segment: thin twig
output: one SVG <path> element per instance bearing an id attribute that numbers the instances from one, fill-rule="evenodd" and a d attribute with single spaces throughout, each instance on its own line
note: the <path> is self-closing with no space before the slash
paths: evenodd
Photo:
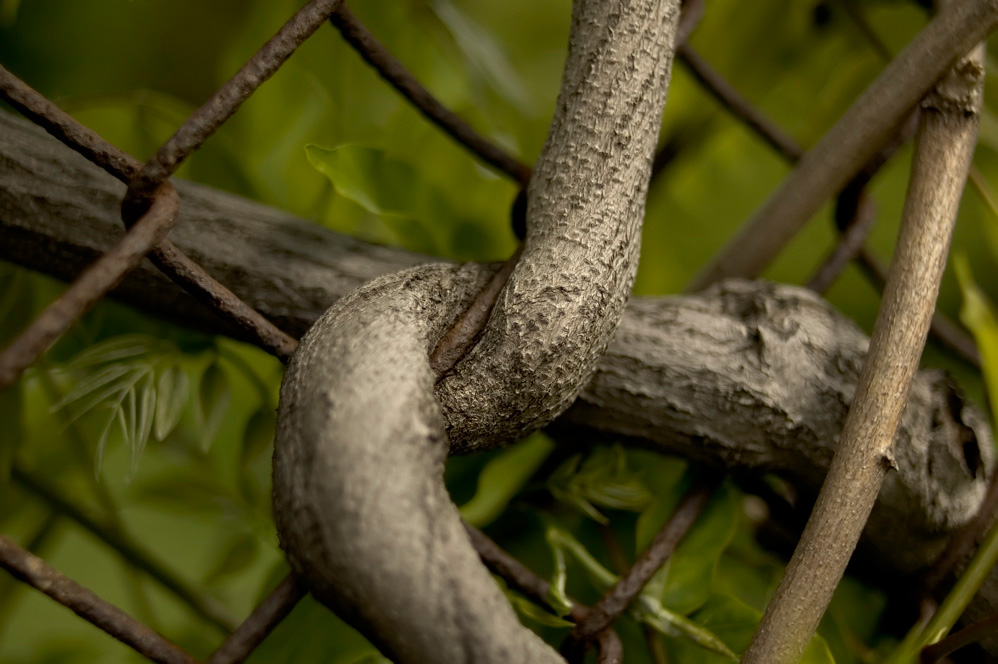
<path id="1" fill-rule="evenodd" d="M 891 448 L 927 335 L 949 247 L 949 241 L 976 142 L 983 74 L 983 44 L 955 66 L 950 76 L 923 103 L 911 177 L 896 253 L 864 366 L 839 444 L 816 504 L 787 571 L 742 660 L 742 664 L 792 664 L 798 661 L 813 635 L 852 554 L 892 461 Z"/>
<path id="2" fill-rule="evenodd" d="M 171 176 L 185 159 L 202 145 L 241 105 L 261 84 L 271 77 L 305 40 L 312 35 L 341 4 L 343 0 L 312 0 L 297 12 L 207 101 L 192 114 L 130 181 L 123 205 L 123 218 L 127 221 L 148 204 L 150 194 Z"/>
<path id="3" fill-rule="evenodd" d="M 941 640 L 922 649 L 920 657 L 920 664 L 935 664 L 951 653 L 961 648 L 981 640 L 986 637 L 998 632 L 998 612 L 973 623 Z"/>
<path id="4" fill-rule="evenodd" d="M 62 521 L 62 515 L 55 510 L 51 510 L 27 541 L 24 549 L 37 555 L 48 546 Z M 18 580 L 10 576 L 0 578 L 0 634 L 3 630 L 3 625 L 14 603 L 16 588 L 21 585 Z"/>
<path id="5" fill-rule="evenodd" d="M 287 575 L 238 628 L 229 636 L 218 650 L 209 658 L 209 664 L 237 664 L 243 662 L 253 651 L 290 612 L 307 593 L 306 586 L 292 573 Z"/>
<path id="6" fill-rule="evenodd" d="M 139 547 L 126 535 L 106 526 L 85 513 L 42 480 L 15 465 L 11 474 L 13 480 L 109 546 L 129 564 L 146 573 L 188 606 L 198 615 L 227 634 L 238 627 L 238 623 L 224 606 L 214 599 L 204 596 L 197 590 L 176 576 Z"/>
<path id="7" fill-rule="evenodd" d="M 893 57 L 892 53 L 885 43 L 876 33 L 867 20 L 862 8 L 853 0 L 837 0 L 836 4 L 841 6 L 854 25 L 866 41 L 881 59 L 885 61 L 890 61 Z"/>
<path id="8" fill-rule="evenodd" d="M 215 280 L 202 268 L 180 251 L 167 237 L 153 251 L 150 258 L 166 275 L 200 301 L 206 304 L 224 319 L 243 331 L 249 340 L 285 361 L 293 354 L 297 342 Z M 41 95 L 0 66 L 0 96 L 23 114 L 38 124 L 70 148 L 86 157 L 114 177 L 127 184 L 138 174 L 142 166 L 141 162 L 106 141 L 53 104 Z"/>
<path id="9" fill-rule="evenodd" d="M 39 590 L 92 624 L 129 646 L 148 659 L 161 664 L 196 664 L 197 660 L 163 637 L 119 609 L 103 600 L 94 593 L 66 577 L 39 558 L 20 547 L 4 536 L 0 534 L 0 565 L 20 580 Z"/>
<path id="10" fill-rule="evenodd" d="M 698 118 L 698 123 L 690 129 L 677 128 L 657 148 L 653 161 L 650 180 L 654 181 L 681 151 L 694 141 L 689 139 L 699 139 L 707 133 L 703 130 L 708 128 L 709 122 Z M 678 50 L 687 40 L 699 24 L 705 12 L 705 0 L 683 0 L 681 7 L 681 13 L 677 27 L 675 41 Z"/>
<path id="11" fill-rule="evenodd" d="M 584 621 L 576 625 L 569 638 L 578 645 L 590 640 L 611 626 L 620 615 L 624 613 L 648 582 L 672 554 L 679 542 L 699 516 L 713 495 L 720 481 L 718 476 L 711 474 L 698 480 L 685 495 L 668 521 L 657 534 L 647 549 L 640 554 L 631 568 L 615 585 L 608 590 L 592 609 Z"/>
<path id="12" fill-rule="evenodd" d="M 998 5 L 992 0 L 969 0 L 947 5 L 882 72 L 863 94 L 813 148 L 804 155 L 796 168 L 689 285 L 687 290 L 698 291 L 726 277 L 752 277 L 758 275 L 831 195 L 840 190 L 854 173 L 878 151 L 909 112 L 956 60 L 992 31 L 998 17 Z"/>
<path id="13" fill-rule="evenodd" d="M 876 216 L 875 204 L 866 193 L 866 187 L 873 178 L 898 150 L 914 135 L 917 125 L 918 111 L 912 113 L 902 127 L 882 149 L 846 185 L 837 195 L 833 219 L 841 237 L 832 252 L 808 282 L 807 287 L 821 295 L 828 289 L 848 263 L 863 250 L 863 245 Z"/>
<path id="14" fill-rule="evenodd" d="M 715 97 L 720 104 L 728 109 L 740 119 L 775 150 L 791 162 L 795 162 L 801 158 L 803 151 L 796 141 L 770 120 L 745 98 L 722 76 L 715 70 L 688 44 L 682 44 L 677 51 L 677 55 L 705 90 Z"/>
<path id="15" fill-rule="evenodd" d="M 330 18 L 330 22 L 338 29 L 343 37 L 368 64 L 375 69 L 380 76 L 413 104 L 416 109 L 456 141 L 499 171 L 507 175 L 524 187 L 529 183 L 531 168 L 477 132 L 456 114 L 441 103 L 381 44 L 353 14 L 344 3 Z"/>

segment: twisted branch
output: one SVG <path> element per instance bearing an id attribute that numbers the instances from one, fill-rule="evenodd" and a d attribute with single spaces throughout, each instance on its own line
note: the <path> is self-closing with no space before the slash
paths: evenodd
<path id="1" fill-rule="evenodd" d="M 575 5 L 568 56 L 558 108 L 528 191 L 528 228 L 523 250 L 477 341 L 438 382 L 428 356 L 493 275 L 491 266 L 425 266 L 379 279 L 338 302 L 308 331 L 289 365 L 282 390 L 274 460 L 275 515 L 283 549 L 312 592 L 397 662 L 561 662 L 561 657 L 521 625 L 477 557 L 442 483 L 442 459 L 455 450 L 487 449 L 542 427 L 569 405 L 590 376 L 614 332 L 634 279 L 645 193 L 666 90 L 679 2 L 595 2 L 580 0 Z"/>

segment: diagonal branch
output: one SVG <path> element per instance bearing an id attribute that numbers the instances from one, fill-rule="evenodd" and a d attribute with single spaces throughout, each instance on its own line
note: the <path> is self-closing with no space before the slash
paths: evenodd
<path id="1" fill-rule="evenodd" d="M 813 512 L 784 577 L 742 662 L 746 664 L 795 664 L 812 637 L 861 534 L 888 469 L 895 463 L 892 445 L 925 342 L 948 251 L 950 237 L 975 146 L 984 75 L 982 45 L 955 66 L 951 74 L 923 104 L 910 183 L 897 250 L 857 391 L 842 433 L 842 441 L 830 467 Z"/>
<path id="2" fill-rule="evenodd" d="M 701 56 L 689 44 L 682 44 L 677 51 L 677 56 L 703 88 L 735 115 L 776 151 L 789 161 L 794 162 L 800 159 L 804 152 L 794 139 L 760 112 Z"/>
<path id="3" fill-rule="evenodd" d="M 34 587 L 97 627 L 129 646 L 148 659 L 159 664 L 197 664 L 197 660 L 157 633 L 60 573 L 4 536 L 0 534 L 0 566 L 22 581 Z"/>
<path id="4" fill-rule="evenodd" d="M 688 288 L 695 291 L 730 276 L 756 276 L 814 214 L 828 197 L 835 194 L 861 166 L 877 152 L 908 113 L 955 61 L 991 32 L 998 20 L 998 3 L 993 0 L 968 0 L 947 5 L 884 70 L 817 145 L 806 153 L 797 167 L 690 284 Z"/>

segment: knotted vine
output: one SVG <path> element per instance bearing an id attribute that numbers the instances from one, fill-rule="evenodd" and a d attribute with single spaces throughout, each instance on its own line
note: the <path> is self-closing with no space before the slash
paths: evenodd
<path id="1" fill-rule="evenodd" d="M 493 448 L 547 424 L 568 407 L 592 375 L 620 320 L 636 273 L 645 195 L 668 84 L 679 5 L 675 0 L 578 0 L 575 4 L 563 83 L 549 135 L 530 182 L 527 211 L 528 231 L 522 253 L 474 346 L 440 377 L 430 368 L 430 353 L 491 278 L 494 265 L 429 265 L 382 277 L 335 304 L 306 335 L 289 366 L 282 389 L 274 466 L 275 515 L 283 548 L 313 594 L 365 634 L 396 662 L 559 662 L 563 659 L 522 625 L 474 552 L 441 479 L 447 454 Z"/>

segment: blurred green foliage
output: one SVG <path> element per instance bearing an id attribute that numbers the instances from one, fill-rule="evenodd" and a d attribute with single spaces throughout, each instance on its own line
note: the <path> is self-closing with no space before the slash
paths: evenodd
<path id="1" fill-rule="evenodd" d="M 246 615 L 287 571 L 269 514 L 270 453 L 281 366 L 262 352 L 227 340 L 210 338 L 105 301 L 86 317 L 18 385 L 0 395 L 0 530 L 34 549 L 64 572 L 202 657 L 219 644 L 224 634 L 17 479 L 39 477 L 108 529 L 127 533 L 162 565 L 225 606 L 235 619 Z M 508 221 L 517 187 L 480 164 L 420 116 L 375 75 L 331 28 L 323 28 L 180 170 L 180 175 L 240 194 L 363 238 L 463 260 L 504 259 L 516 246 Z M 144 160 L 302 4 L 287 0 L 0 0 L 0 62 L 112 142 Z M 686 462 L 616 447 L 597 447 L 568 459 L 540 435 L 506 450 L 450 461 L 446 476 L 456 502 L 506 548 L 580 602 L 594 602 L 616 572 L 610 543 L 632 560 L 672 511 L 691 480 Z M 531 163 L 541 149 L 559 85 L 570 15 L 570 1 L 405 0 L 356 4 L 355 12 L 431 91 L 483 133 Z M 883 65 L 883 58 L 845 8 L 858 7 L 889 52 L 897 52 L 926 21 L 923 8 L 905 1 L 712 0 L 691 42 L 722 74 L 805 147 L 814 144 Z M 790 167 L 723 109 L 676 64 L 662 134 L 686 145 L 651 185 L 637 293 L 676 292 L 778 183 Z M 649 661 L 639 624 L 653 627 L 674 662 L 729 661 L 724 649 L 740 652 L 782 572 L 782 564 L 755 542 L 743 495 L 726 485 L 620 627 L 629 663 Z M 132 652 L 35 592 L 0 575 L 0 661 L 16 664 L 141 661 Z M 251 658 L 255 662 L 377 662 L 369 643 L 307 598 Z M 810 662 L 869 662 L 894 642 L 876 628 L 886 599 L 878 592 L 846 579 L 809 654 Z M 973 268 L 981 298 L 998 298 L 993 211 L 975 193 L 967 193 L 953 244 Z M 49 279 L 0 264 L 0 341 L 6 342 L 63 287 Z M 886 259 L 896 234 L 910 156 L 906 148 L 872 182 L 879 217 L 868 246 Z M 766 276 L 795 284 L 805 281 L 835 241 L 827 207 L 778 259 Z M 851 266 L 827 297 L 868 330 L 880 298 Z M 990 76 L 976 165 L 988 190 L 998 182 L 998 89 Z M 526 622 L 556 644 L 566 633 L 555 596 L 551 608 L 514 600 Z M 924 362 L 950 369 L 973 396 L 983 399 L 981 375 L 930 343 Z M 938 308 L 955 317 L 961 302 L 956 278 L 948 271 Z"/>

